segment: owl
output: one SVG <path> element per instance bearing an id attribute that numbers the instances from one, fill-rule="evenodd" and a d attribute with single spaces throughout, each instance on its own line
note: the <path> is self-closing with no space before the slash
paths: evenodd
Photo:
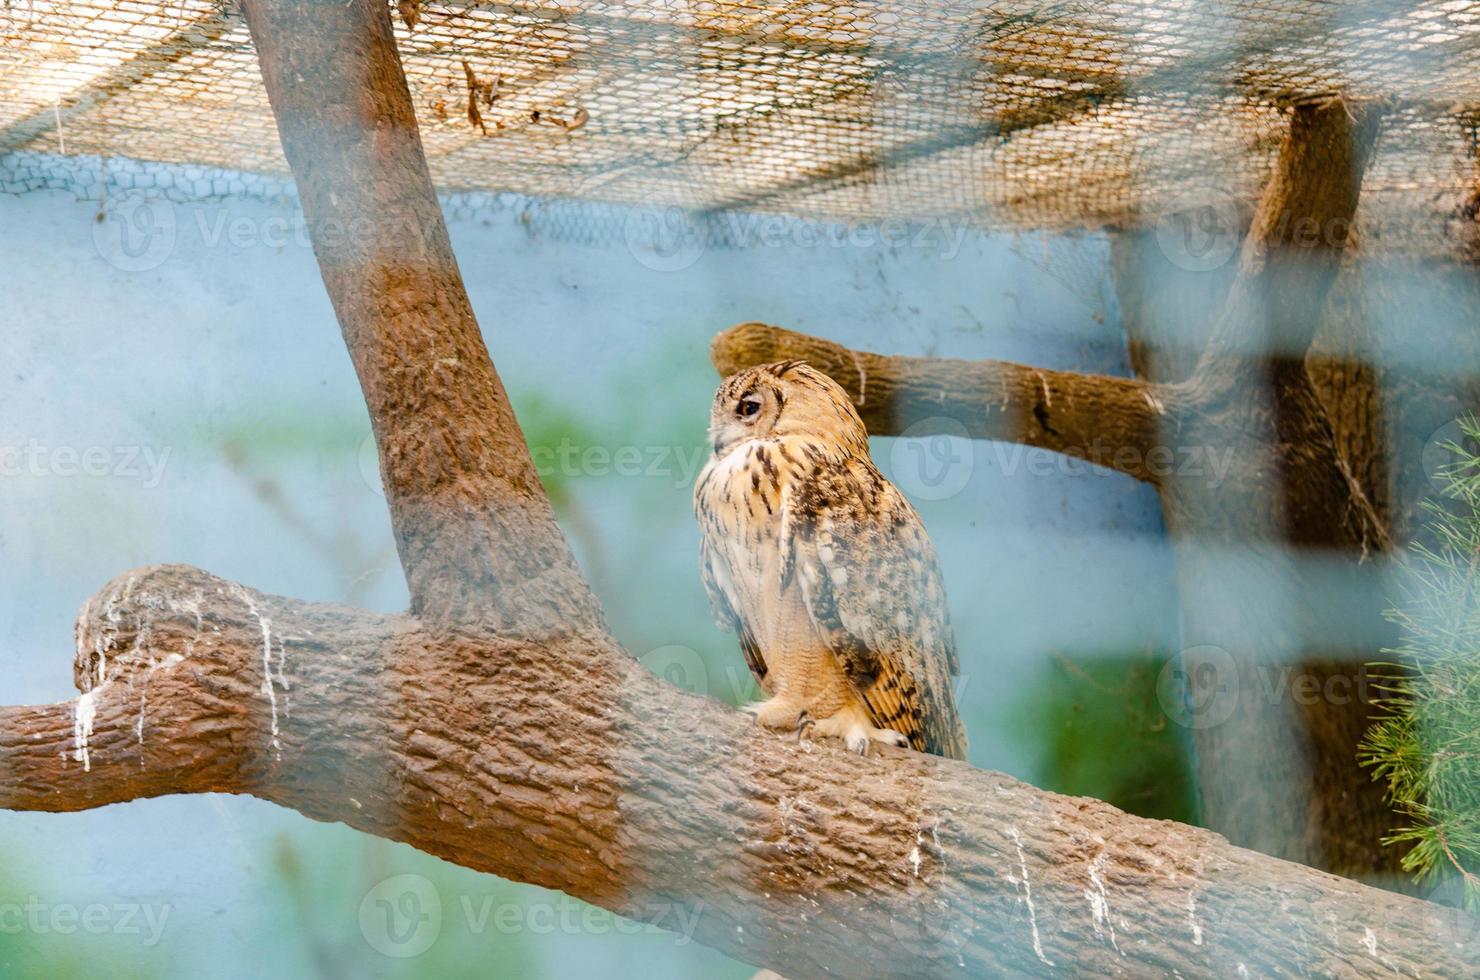
<path id="1" fill-rule="evenodd" d="M 826 375 L 800 361 L 792 360 L 742 370 L 719 385 L 708 430 L 712 453 L 695 483 L 695 510 L 701 529 L 701 573 L 718 625 L 737 634 L 741 650 L 766 699 L 748 708 L 765 727 L 838 738 L 851 750 L 866 755 L 873 740 L 955 758 L 965 757 L 966 739 L 951 693 L 958 664 L 937 557 L 916 510 L 872 463 L 864 425 L 845 392 Z"/>

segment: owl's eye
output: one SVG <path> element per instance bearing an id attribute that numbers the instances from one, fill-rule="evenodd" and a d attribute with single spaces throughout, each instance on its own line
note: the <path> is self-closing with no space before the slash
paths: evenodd
<path id="1" fill-rule="evenodd" d="M 750 395 L 741 399 L 738 405 L 737 411 L 740 416 L 744 418 L 754 417 L 760 410 L 761 406 L 761 400 L 758 396 Z"/>

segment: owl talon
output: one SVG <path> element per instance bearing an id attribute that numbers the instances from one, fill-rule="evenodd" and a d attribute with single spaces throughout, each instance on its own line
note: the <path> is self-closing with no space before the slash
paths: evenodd
<path id="1" fill-rule="evenodd" d="M 804 709 L 798 716 L 795 732 L 795 737 L 797 742 L 807 741 L 806 737 L 808 732 L 816 723 Z"/>
<path id="2" fill-rule="evenodd" d="M 878 740 L 886 744 L 890 744 L 902 748 L 909 748 L 910 745 L 908 737 L 897 731 L 890 729 L 880 729 L 872 736 Z"/>
<path id="3" fill-rule="evenodd" d="M 743 708 L 752 715 L 760 726 L 767 729 L 784 733 L 792 732 L 800 725 L 805 713 L 792 702 L 778 698 L 772 698 L 768 700 L 747 705 Z"/>

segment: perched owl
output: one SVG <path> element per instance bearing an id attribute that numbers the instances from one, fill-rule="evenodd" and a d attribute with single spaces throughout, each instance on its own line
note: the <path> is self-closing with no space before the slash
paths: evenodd
<path id="1" fill-rule="evenodd" d="M 937 557 L 920 519 L 908 501 L 872 464 L 864 425 L 844 391 L 827 376 L 798 360 L 749 368 L 723 381 L 715 397 L 709 431 L 713 453 L 695 484 L 695 509 L 702 529 L 701 570 L 718 624 L 737 633 L 742 651 L 767 699 L 749 708 L 764 726 L 840 738 L 852 750 L 866 755 L 871 739 L 955 758 L 965 757 L 966 738 L 953 701 L 951 679 L 959 670 Z"/>

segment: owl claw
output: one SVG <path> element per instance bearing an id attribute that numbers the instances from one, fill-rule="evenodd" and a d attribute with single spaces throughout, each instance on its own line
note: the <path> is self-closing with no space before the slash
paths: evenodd
<path id="1" fill-rule="evenodd" d="M 848 750 L 861 756 L 867 757 L 871 755 L 871 743 L 876 742 L 903 748 L 909 748 L 909 739 L 901 733 L 891 729 L 872 728 L 867 730 L 857 729 L 846 734 L 844 741 Z"/>
<path id="2" fill-rule="evenodd" d="M 816 724 L 814 720 L 810 718 L 807 712 L 804 710 L 799 713 L 796 725 L 795 734 L 796 741 L 801 742 L 806 741 L 807 732 Z"/>
<path id="3" fill-rule="evenodd" d="M 908 737 L 897 731 L 890 729 L 880 729 L 872 736 L 881 742 L 903 748 L 908 748 L 910 745 Z"/>
<path id="4" fill-rule="evenodd" d="M 742 706 L 744 710 L 751 714 L 757 724 L 766 729 L 787 733 L 795 731 L 802 723 L 807 714 L 792 702 L 778 698 L 771 699 Z"/>

